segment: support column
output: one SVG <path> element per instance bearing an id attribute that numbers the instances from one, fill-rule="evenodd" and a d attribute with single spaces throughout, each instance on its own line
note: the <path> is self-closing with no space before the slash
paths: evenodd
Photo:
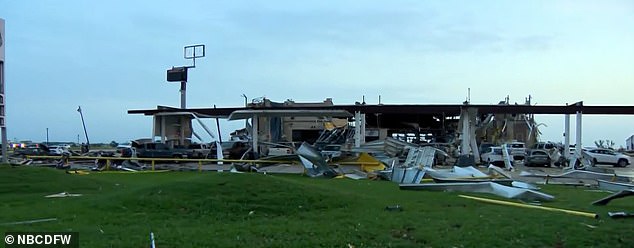
<path id="1" fill-rule="evenodd" d="M 582 145 L 582 113 L 581 111 L 577 111 L 576 114 L 576 143 L 575 148 L 576 154 L 578 158 L 581 158 L 581 154 L 583 146 Z"/>
<path id="2" fill-rule="evenodd" d="M 360 144 L 364 144 L 366 141 L 365 142 L 366 136 L 366 114 L 361 114 L 361 121 L 360 138 Z"/>
<path id="3" fill-rule="evenodd" d="M 473 154 L 475 163 L 478 164 L 480 163 L 480 153 L 477 144 L 475 130 L 476 132 L 476 125 L 475 127 L 477 113 L 477 109 L 473 108 L 472 108 L 468 111 L 469 117 L 469 131 L 471 150 Z"/>
<path id="4" fill-rule="evenodd" d="M 469 117 L 468 110 L 466 109 L 462 109 L 461 112 L 460 119 L 461 124 L 462 122 L 461 144 L 460 155 L 467 155 L 471 152 L 470 145 L 471 137 L 469 127 Z"/>
<path id="5" fill-rule="evenodd" d="M 564 146 L 563 155 L 566 160 L 568 160 L 570 156 L 570 114 L 566 114 L 565 116 L 564 137 Z"/>
<path id="6" fill-rule="evenodd" d="M 359 146 L 360 148 L 361 140 L 361 115 L 359 111 L 356 111 L 355 114 L 354 118 L 355 120 L 355 125 L 354 142 L 354 146 L 358 148 Z"/>
<path id="7" fill-rule="evenodd" d="M 181 116 L 179 119 L 180 126 L 180 130 L 179 145 L 184 145 L 185 143 L 185 133 L 186 129 L 185 122 L 185 118 Z"/>
<path id="8" fill-rule="evenodd" d="M 259 120 L 258 115 L 253 115 L 252 120 L 252 147 L 254 154 L 256 157 L 256 159 L 259 155 L 259 147 L 258 143 L 259 135 Z"/>
<path id="9" fill-rule="evenodd" d="M 166 141 L 166 122 L 164 116 L 159 117 L 161 118 L 161 143 L 165 143 Z"/>

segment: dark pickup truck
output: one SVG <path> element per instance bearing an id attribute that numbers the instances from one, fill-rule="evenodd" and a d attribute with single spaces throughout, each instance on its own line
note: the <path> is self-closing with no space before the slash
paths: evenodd
<path id="1" fill-rule="evenodd" d="M 147 143 L 140 143 L 132 142 L 131 146 L 136 150 L 137 157 L 142 158 L 187 158 L 188 154 L 188 150 L 184 149 L 175 148 L 171 148 L 165 144 L 161 143 L 153 143 L 155 142 Z"/>
<path id="2" fill-rule="evenodd" d="M 27 146 L 23 148 L 18 148 L 14 150 L 13 155 L 13 156 L 17 157 L 34 156 L 45 156 L 49 155 L 50 150 L 49 149 L 46 145 L 42 144 L 33 144 Z"/>

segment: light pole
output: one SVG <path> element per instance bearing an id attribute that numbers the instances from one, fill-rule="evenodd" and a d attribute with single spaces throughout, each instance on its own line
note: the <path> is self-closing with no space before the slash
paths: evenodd
<path id="1" fill-rule="evenodd" d="M 84 120 L 82 111 L 80 105 L 77 110 L 80 114 L 80 115 L 82 122 L 83 127 L 86 139 L 86 142 L 85 151 L 81 151 L 84 152 L 88 152 L 90 149 L 90 145 Z M 82 150 L 84 150 L 83 148 Z"/>
<path id="2" fill-rule="evenodd" d="M 243 93 L 241 96 L 244 97 L 244 106 L 245 108 L 248 107 L 247 98 L 246 94 Z M 248 128 L 248 119 L 245 119 L 245 129 Z"/>
<path id="3" fill-rule="evenodd" d="M 49 146 L 49 128 L 46 128 L 46 145 Z"/>

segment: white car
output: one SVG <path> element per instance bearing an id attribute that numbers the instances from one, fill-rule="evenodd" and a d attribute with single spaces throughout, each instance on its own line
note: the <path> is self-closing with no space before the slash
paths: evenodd
<path id="1" fill-rule="evenodd" d="M 590 148 L 585 150 L 587 155 L 591 157 L 592 166 L 595 166 L 597 164 L 610 164 L 616 167 L 625 167 L 631 163 L 629 156 L 614 151 L 609 149 L 599 148 Z"/>
<path id="2" fill-rule="evenodd" d="M 522 142 L 511 142 L 504 145 L 508 148 L 508 150 L 510 155 L 512 156 L 513 160 L 522 160 L 526 157 L 527 151 L 524 143 Z"/>
<path id="3" fill-rule="evenodd" d="M 69 150 L 65 147 L 63 146 L 52 146 L 50 147 L 49 148 L 49 155 L 56 156 L 66 154 L 70 154 Z"/>
<path id="4" fill-rule="evenodd" d="M 504 165 L 504 160 L 503 156 L 502 149 L 503 148 L 499 147 L 491 146 L 493 147 L 488 147 L 485 153 L 481 154 L 481 161 L 484 163 L 489 164 L 500 165 Z"/>

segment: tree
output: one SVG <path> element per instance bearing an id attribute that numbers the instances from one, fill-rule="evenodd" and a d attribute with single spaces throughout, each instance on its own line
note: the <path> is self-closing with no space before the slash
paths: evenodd
<path id="1" fill-rule="evenodd" d="M 112 147 L 117 147 L 119 144 L 115 141 L 111 141 L 109 145 Z"/>
<path id="2" fill-rule="evenodd" d="M 607 140 L 607 139 L 605 140 L 600 140 L 594 141 L 596 147 L 600 148 L 611 149 L 613 150 L 615 145 L 615 142 L 611 140 Z"/>

